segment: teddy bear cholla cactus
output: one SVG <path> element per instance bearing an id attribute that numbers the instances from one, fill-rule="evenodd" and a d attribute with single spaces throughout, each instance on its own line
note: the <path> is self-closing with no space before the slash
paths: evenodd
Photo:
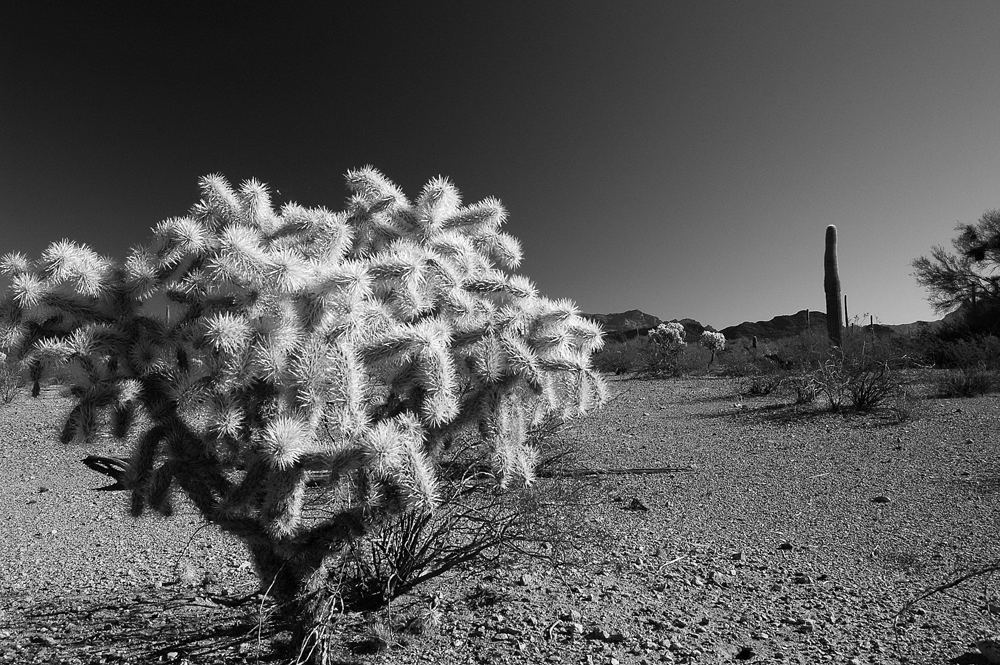
<path id="1" fill-rule="evenodd" d="M 711 351 L 711 357 L 709 363 L 709 368 L 713 362 L 717 352 L 725 349 L 726 341 L 724 334 L 717 332 L 705 330 L 699 338 L 699 343 L 705 348 Z"/>
<path id="2" fill-rule="evenodd" d="M 117 437 L 127 437 L 141 421 L 127 473 L 135 516 L 148 507 L 169 515 L 172 491 L 183 490 L 207 519 L 246 541 L 264 586 L 291 595 L 326 568 L 343 545 L 386 516 L 407 510 L 433 510 L 439 495 L 435 455 L 453 436 L 478 429 L 480 456 L 492 463 L 502 483 L 530 482 L 539 453 L 526 442 L 530 425 L 555 412 L 567 416 L 581 413 L 604 400 L 604 383 L 590 367 L 590 355 L 602 345 L 601 331 L 568 301 L 543 298 L 527 278 L 508 273 L 522 261 L 519 241 L 500 230 L 507 213 L 495 198 L 463 206 L 457 189 L 444 177 L 431 180 L 413 203 L 379 171 L 368 167 L 346 174 L 351 194 L 342 213 L 289 203 L 276 210 L 264 185 L 251 179 L 235 190 L 219 175 L 200 179 L 201 199 L 187 215 L 158 223 L 151 244 L 133 249 L 123 262 L 115 262 L 67 240 L 50 245 L 37 262 L 17 253 L 4 256 L 0 268 L 10 284 L 2 303 L 1 349 L 26 367 L 37 395 L 39 379 L 55 370 L 71 384 L 76 403 L 63 428 L 63 441 L 92 439 L 104 417 Z M 302 518 L 307 485 L 341 490 L 339 510 L 317 521 Z M 155 295 L 164 293 L 171 303 L 169 318 L 157 314 L 164 306 Z"/>
<path id="3" fill-rule="evenodd" d="M 686 345 L 685 338 L 685 331 L 683 325 L 678 322 L 662 323 L 648 332 L 651 341 L 660 346 L 667 347 L 677 347 Z"/>

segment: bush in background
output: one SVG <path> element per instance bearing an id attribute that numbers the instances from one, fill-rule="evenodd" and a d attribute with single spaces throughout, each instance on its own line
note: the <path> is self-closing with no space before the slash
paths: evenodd
<path id="1" fill-rule="evenodd" d="M 19 366 L 14 364 L 8 364 L 3 358 L 0 362 L 0 402 L 7 404 L 11 403 L 23 386 L 24 382 L 21 375 L 21 370 Z"/>
<path id="2" fill-rule="evenodd" d="M 943 397 L 971 397 L 983 395 L 998 390 L 998 378 L 996 372 L 981 365 L 977 367 L 968 367 L 950 371 L 937 382 L 938 394 Z"/>

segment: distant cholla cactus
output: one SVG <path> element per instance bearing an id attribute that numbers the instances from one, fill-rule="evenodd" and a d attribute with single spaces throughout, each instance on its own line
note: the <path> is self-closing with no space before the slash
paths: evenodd
<path id="1" fill-rule="evenodd" d="M 651 341 L 660 346 L 667 347 L 677 347 L 687 345 L 684 339 L 685 333 L 683 325 L 678 322 L 662 323 L 648 332 L 648 336 Z"/>
<path id="2" fill-rule="evenodd" d="M 711 351 L 711 357 L 709 363 L 709 368 L 713 362 L 717 351 L 725 350 L 726 342 L 726 338 L 722 333 L 705 330 L 699 339 L 700 345 Z"/>
<path id="3" fill-rule="evenodd" d="M 275 210 L 267 186 L 251 179 L 235 189 L 218 174 L 200 179 L 201 199 L 187 215 L 158 223 L 152 240 L 117 263 L 67 239 L 48 246 L 39 261 L 8 253 L 0 263 L 9 284 L 0 306 L 0 349 L 25 366 L 37 395 L 39 379 L 55 372 L 69 380 L 76 402 L 62 432 L 62 441 L 90 440 L 105 421 L 116 437 L 127 437 L 141 421 L 127 475 L 135 516 L 148 507 L 169 515 L 172 492 L 183 490 L 206 519 L 247 542 L 264 586 L 279 594 L 294 593 L 324 571 L 336 553 L 378 521 L 403 510 L 434 510 L 439 486 L 435 455 L 459 433 L 476 432 L 480 456 L 503 483 L 531 481 L 539 452 L 527 444 L 527 430 L 549 414 L 579 415 L 604 400 L 605 384 L 589 363 L 591 354 L 602 346 L 601 329 L 580 315 L 573 302 L 542 297 L 528 278 L 507 273 L 522 261 L 520 242 L 500 230 L 507 213 L 495 198 L 464 206 L 453 183 L 441 177 L 430 180 L 413 203 L 379 171 L 369 167 L 346 174 L 351 195 L 341 213 L 289 203 Z M 307 485 L 339 492 L 339 507 L 317 519 L 302 518 Z M 169 319 L 161 315 L 164 295 L 171 303 Z"/>

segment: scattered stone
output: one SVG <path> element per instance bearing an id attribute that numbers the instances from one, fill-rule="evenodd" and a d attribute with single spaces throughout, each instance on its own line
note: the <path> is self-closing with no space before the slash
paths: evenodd
<path id="1" fill-rule="evenodd" d="M 628 641 L 629 634 L 625 631 L 613 631 L 610 635 L 607 641 L 611 643 L 622 643 Z"/>
<path id="2" fill-rule="evenodd" d="M 985 662 L 991 665 L 1000 665 L 1000 641 L 989 639 L 984 639 L 976 642 L 976 646 L 982 655 Z"/>
<path id="3" fill-rule="evenodd" d="M 647 511 L 650 509 L 637 497 L 633 497 L 625 508 L 626 510 L 635 511 Z"/>
<path id="4" fill-rule="evenodd" d="M 579 611 L 575 609 L 571 609 L 570 611 L 564 614 L 560 617 L 563 621 L 572 622 L 582 622 L 582 615 Z"/>
<path id="5" fill-rule="evenodd" d="M 595 627 L 587 634 L 587 638 L 593 640 L 597 640 L 605 642 L 610 642 L 611 635 L 605 628 L 601 627 Z"/>
<path id="6" fill-rule="evenodd" d="M 709 574 L 709 581 L 713 584 L 720 587 L 728 587 L 732 585 L 734 581 L 733 577 L 724 573 L 716 571 L 714 571 Z"/>

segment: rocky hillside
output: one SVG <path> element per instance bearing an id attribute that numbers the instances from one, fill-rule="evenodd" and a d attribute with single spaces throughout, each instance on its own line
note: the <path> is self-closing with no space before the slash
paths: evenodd
<path id="1" fill-rule="evenodd" d="M 719 330 L 730 340 L 740 338 L 749 339 L 755 336 L 762 340 L 783 338 L 797 335 L 809 329 L 821 332 L 826 330 L 826 316 L 823 312 L 812 310 L 801 310 L 793 314 L 776 316 L 768 320 L 742 323 Z M 613 314 L 584 314 L 589 318 L 601 324 L 606 332 L 606 339 L 613 341 L 620 341 L 647 334 L 650 330 L 666 320 L 635 309 Z M 913 334 L 921 330 L 941 325 L 942 321 L 925 322 L 919 321 L 914 323 L 893 325 L 874 324 L 873 329 L 880 336 L 895 334 Z M 696 339 L 704 330 L 716 330 L 712 326 L 703 324 L 693 319 L 668 319 L 680 322 L 684 327 L 689 341 Z M 945 317 L 943 323 L 957 316 L 952 314 Z"/>

